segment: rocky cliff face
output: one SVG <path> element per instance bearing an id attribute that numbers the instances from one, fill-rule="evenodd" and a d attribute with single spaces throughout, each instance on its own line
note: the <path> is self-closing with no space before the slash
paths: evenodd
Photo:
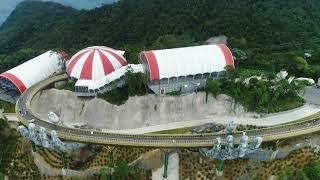
<path id="1" fill-rule="evenodd" d="M 65 124 L 70 126 L 87 124 L 87 126 L 102 129 L 111 129 L 115 130 L 137 128 L 148 126 L 177 122 L 208 119 L 210 116 L 211 120 L 215 116 L 253 117 L 255 114 L 246 112 L 242 106 L 235 103 L 233 99 L 225 95 L 220 95 L 216 98 L 209 96 L 206 103 L 206 97 L 205 93 L 195 93 L 177 97 L 148 95 L 140 97 L 130 97 L 128 101 L 124 104 L 119 106 L 113 105 L 101 99 L 97 98 L 89 99 L 76 97 L 71 91 L 50 89 L 37 94 L 32 103 L 32 107 L 40 117 L 47 119 L 47 114 L 51 111 L 57 114 Z"/>

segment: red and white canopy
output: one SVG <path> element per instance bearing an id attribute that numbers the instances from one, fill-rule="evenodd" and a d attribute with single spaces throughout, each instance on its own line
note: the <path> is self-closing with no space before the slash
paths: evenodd
<path id="1" fill-rule="evenodd" d="M 62 65 L 64 62 L 64 58 L 63 60 L 62 54 L 52 51 L 47 51 L 47 52 L 32 59 L 28 61 L 1 74 L 0 73 L 0 78 L 4 78 L 8 80 L 16 86 L 18 90 L 22 93 L 28 88 L 37 83 L 43 80 L 56 73 L 60 73 L 62 70 Z"/>
<path id="2" fill-rule="evenodd" d="M 216 72 L 225 71 L 225 67 L 228 66 L 234 67 L 234 60 L 232 54 L 230 50 L 226 45 L 222 44 L 216 45 L 208 45 L 188 47 L 171 49 L 155 50 L 149 51 L 145 51 L 140 54 L 140 62 L 146 64 L 150 79 L 151 80 L 159 80 L 163 78 L 167 78 L 200 74 Z"/>
<path id="3" fill-rule="evenodd" d="M 83 49 L 74 55 L 70 60 L 67 66 L 67 73 L 72 77 L 77 79 L 88 80 L 98 80 L 102 78 L 116 70 L 122 67 L 127 65 L 126 59 L 122 55 L 119 51 L 107 47 L 101 46 L 93 46 L 95 47 L 90 47 Z"/>

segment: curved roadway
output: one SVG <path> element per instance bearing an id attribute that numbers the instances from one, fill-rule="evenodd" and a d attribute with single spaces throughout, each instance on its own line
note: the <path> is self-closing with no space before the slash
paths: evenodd
<path id="1" fill-rule="evenodd" d="M 226 133 L 220 133 L 200 134 L 194 135 L 178 134 L 174 135 L 162 134 L 147 135 L 141 134 L 137 135 L 131 134 L 123 134 L 107 132 L 101 132 L 93 130 L 80 129 L 64 127 L 52 124 L 47 121 L 42 119 L 33 113 L 31 106 L 31 102 L 36 93 L 46 88 L 51 84 L 55 82 L 64 80 L 68 78 L 66 74 L 62 74 L 50 78 L 35 85 L 24 92 L 19 99 L 16 105 L 16 111 L 18 119 L 25 125 L 27 126 L 29 121 L 31 121 L 38 126 L 46 127 L 48 133 L 52 130 L 57 131 L 58 135 L 61 139 L 72 141 L 89 143 L 113 145 L 125 146 L 148 147 L 209 147 L 213 145 L 217 137 L 222 137 L 222 144 L 225 144 Z M 246 131 L 250 142 L 256 136 L 262 137 L 264 141 L 272 141 L 306 134 L 320 131 L 320 115 L 319 113 L 304 119 L 283 125 L 279 125 L 268 128 L 259 129 Z M 234 135 L 236 144 L 238 144 L 242 132 L 235 132 Z"/>

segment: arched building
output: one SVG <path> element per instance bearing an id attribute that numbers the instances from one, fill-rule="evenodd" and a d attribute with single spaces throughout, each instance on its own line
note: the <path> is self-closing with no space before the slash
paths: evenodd
<path id="1" fill-rule="evenodd" d="M 52 51 L 47 51 L 47 52 L 32 59 L 24 63 L 1 74 L 0 75 L 0 99 L 11 102 L 15 102 L 21 93 L 23 93 L 26 89 L 39 82 L 55 74 L 62 72 L 64 67 L 64 59 L 62 54 Z"/>
<path id="2" fill-rule="evenodd" d="M 126 60 L 123 56 L 124 52 L 116 50 L 103 46 L 93 46 L 81 50 L 72 57 L 69 62 L 67 66 L 67 73 L 72 79 L 76 80 L 75 87 L 75 91 L 78 96 L 94 96 L 98 93 L 102 93 L 111 90 L 116 87 L 120 87 L 124 85 L 124 75 L 127 70 L 128 65 Z M 133 71 L 142 71 L 142 67 L 134 65 L 130 65 Z"/>
<path id="3" fill-rule="evenodd" d="M 211 78 L 214 79 L 224 76 L 227 66 L 234 68 L 234 60 L 230 50 L 225 44 L 220 44 L 216 45 L 207 45 L 190 47 L 170 49 L 159 50 L 145 51 L 140 54 L 140 62 L 142 65 L 143 63 L 150 81 L 148 87 L 157 94 L 163 94 L 175 91 L 186 92 L 190 92 L 205 86 L 207 79 Z"/>

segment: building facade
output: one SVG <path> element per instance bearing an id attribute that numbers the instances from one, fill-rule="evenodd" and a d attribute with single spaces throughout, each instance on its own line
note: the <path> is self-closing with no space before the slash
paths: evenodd
<path id="1" fill-rule="evenodd" d="M 149 88 L 156 94 L 160 95 L 176 91 L 184 93 L 191 92 L 204 87 L 208 79 L 215 79 L 223 77 L 226 72 L 226 67 L 235 68 L 234 63 L 234 59 L 230 50 L 226 45 L 222 44 L 216 45 L 209 45 L 170 49 L 145 51 L 140 54 L 140 63 L 144 65 L 146 72 L 150 80 L 148 84 Z"/>
<path id="2" fill-rule="evenodd" d="M 20 95 L 22 93 L 28 88 L 41 81 L 55 74 L 63 72 L 65 65 L 64 59 L 63 55 L 57 52 L 51 51 L 47 51 L 47 52 L 32 59 L 24 63 L 1 74 L 0 75 L 0 99 L 11 102 L 15 102 Z"/>

